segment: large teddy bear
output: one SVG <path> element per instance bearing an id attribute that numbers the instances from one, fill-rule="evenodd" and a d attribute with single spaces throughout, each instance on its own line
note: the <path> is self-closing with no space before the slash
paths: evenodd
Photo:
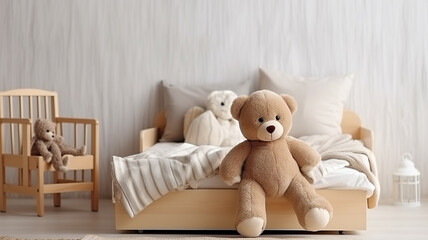
<path id="1" fill-rule="evenodd" d="M 321 164 L 320 155 L 304 142 L 287 135 L 292 127 L 292 115 L 297 109 L 296 101 L 290 95 L 280 95 L 268 90 L 259 90 L 248 96 L 240 96 L 232 103 L 231 112 L 233 117 L 239 121 L 240 129 L 247 140 L 234 147 L 225 157 L 220 166 L 220 175 L 227 185 L 239 184 L 239 208 L 235 224 L 237 230 L 242 236 L 251 237 L 259 236 L 265 228 L 266 222 L 265 197 L 284 197 L 288 199 L 293 207 L 299 222 L 304 229 L 312 231 L 318 230 L 326 226 L 332 217 L 332 207 L 326 199 L 316 193 L 308 179 L 312 181 L 319 179 L 326 172 Z"/>
<path id="2" fill-rule="evenodd" d="M 237 96 L 233 91 L 227 90 L 221 90 L 217 91 L 214 91 L 209 94 L 206 101 L 206 110 L 198 106 L 190 108 L 186 113 L 184 120 L 184 130 L 185 142 L 197 145 L 233 146 L 241 142 L 245 139 L 240 130 L 238 122 L 232 117 L 230 110 L 233 100 L 237 98 Z"/>
<path id="3" fill-rule="evenodd" d="M 52 163 L 55 169 L 60 172 L 66 172 L 68 168 L 68 163 L 70 155 L 77 156 L 84 155 L 86 151 L 86 146 L 83 146 L 79 149 L 71 147 L 65 144 L 62 136 L 55 135 L 56 124 L 51 121 L 47 119 L 37 119 L 34 125 L 34 134 L 33 141 L 31 149 L 31 155 L 37 155 L 42 156 L 47 163 L 53 162 Z"/>

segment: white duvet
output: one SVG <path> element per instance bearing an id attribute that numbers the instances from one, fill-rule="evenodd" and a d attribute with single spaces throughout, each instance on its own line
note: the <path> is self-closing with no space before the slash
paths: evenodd
<path id="1" fill-rule="evenodd" d="M 171 191 L 181 190 L 189 187 L 196 188 L 217 188 L 226 186 L 216 174 L 221 161 L 231 148 L 204 145 L 198 146 L 187 143 L 171 143 L 164 142 L 156 144 L 144 152 L 135 155 L 124 157 L 113 156 L 112 165 L 114 199 L 119 199 L 130 216 L 133 217 L 154 201 Z M 314 184 L 314 188 L 343 188 L 362 189 L 367 191 L 367 196 L 378 195 L 378 185 L 375 167 L 373 172 L 373 161 L 375 165 L 374 155 L 358 141 L 354 140 L 348 135 L 340 135 L 336 136 L 313 136 L 300 138 L 319 152 L 323 159 L 323 166 L 327 169 L 327 174 Z"/>

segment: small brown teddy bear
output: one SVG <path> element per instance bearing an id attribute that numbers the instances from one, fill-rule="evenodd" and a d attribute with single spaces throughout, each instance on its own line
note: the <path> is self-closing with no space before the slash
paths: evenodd
<path id="1" fill-rule="evenodd" d="M 68 168 L 67 167 L 70 155 L 76 156 L 80 156 L 86 154 L 86 146 L 83 146 L 79 149 L 71 147 L 65 144 L 62 136 L 55 136 L 55 130 L 56 124 L 51 121 L 47 119 L 37 119 L 34 125 L 34 131 L 35 135 L 33 138 L 33 143 L 31 149 L 31 154 L 36 155 L 43 156 L 44 160 L 48 163 L 52 162 L 55 169 L 60 172 L 66 172 Z"/>
<path id="2" fill-rule="evenodd" d="M 326 226 L 332 217 L 332 207 L 326 199 L 316 193 L 314 188 L 308 181 L 303 174 L 313 178 L 321 178 L 325 171 L 321 164 L 321 159 L 319 154 L 304 142 L 287 135 L 292 127 L 292 115 L 297 109 L 297 102 L 289 95 L 280 95 L 268 90 L 261 90 L 253 93 L 249 96 L 241 96 L 234 100 L 231 109 L 233 117 L 239 121 L 240 128 L 243 134 L 248 139 L 233 148 L 225 157 L 220 166 L 220 174 L 223 180 L 229 185 L 239 183 L 239 207 L 235 225 L 236 229 L 242 236 L 251 237 L 258 237 L 266 227 L 266 220 L 265 197 L 286 197 L 292 205 L 301 226 L 307 230 L 316 231 Z"/>

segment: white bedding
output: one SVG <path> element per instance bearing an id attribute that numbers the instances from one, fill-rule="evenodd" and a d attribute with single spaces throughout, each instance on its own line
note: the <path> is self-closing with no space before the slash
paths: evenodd
<path id="1" fill-rule="evenodd" d="M 349 163 L 346 161 L 338 159 L 332 159 L 330 160 L 324 160 L 323 164 L 327 171 L 326 175 L 318 181 L 312 185 L 317 189 L 327 188 L 340 189 L 356 189 L 365 190 L 367 194 L 367 197 L 369 197 L 373 194 L 375 187 L 367 178 L 365 174 L 349 167 Z M 203 180 L 198 183 L 197 188 L 204 189 L 227 188 L 237 188 L 237 185 L 229 186 L 225 184 L 219 175 L 214 175 Z"/>
<path id="2" fill-rule="evenodd" d="M 131 218 L 161 196 L 171 191 L 180 190 L 190 187 L 195 188 L 223 188 L 227 187 L 216 173 L 221 161 L 231 147 L 200 146 L 184 143 L 161 142 L 156 144 L 142 153 L 122 158 L 114 156 L 112 162 L 113 173 L 114 198 L 120 199 Z M 314 136 L 299 138 L 319 151 L 323 159 L 323 164 L 327 171 L 326 175 L 314 184 L 314 188 L 343 188 L 362 189 L 367 191 L 367 196 L 378 195 L 377 189 L 378 183 L 376 175 L 376 169 L 372 170 L 373 154 L 358 141 L 351 139 L 349 135 L 341 135 L 337 136 Z"/>

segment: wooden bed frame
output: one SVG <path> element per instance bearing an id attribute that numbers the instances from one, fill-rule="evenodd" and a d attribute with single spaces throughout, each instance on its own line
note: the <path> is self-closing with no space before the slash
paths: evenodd
<path id="1" fill-rule="evenodd" d="M 133 218 L 129 216 L 120 201 L 116 199 L 115 210 L 115 222 L 117 230 L 234 230 L 235 215 L 238 208 L 238 194 L 236 189 L 188 189 L 183 191 L 168 193 L 147 207 Z M 316 191 L 329 200 L 334 209 L 333 217 L 330 222 L 323 230 L 345 231 L 366 230 L 367 209 L 376 207 L 376 201 L 368 201 L 365 190 L 325 189 L 321 189 Z M 267 215 L 267 223 L 266 230 L 303 230 L 298 222 L 293 209 L 286 199 L 267 199 L 266 203 Z M 361 126 L 361 121 L 357 114 L 349 110 L 344 110 L 342 125 L 343 132 L 351 134 L 354 139 L 360 139 L 368 149 L 373 149 L 373 132 Z M 159 114 L 156 120 L 154 128 L 142 130 L 140 134 L 140 151 L 144 151 L 157 142 L 162 133 L 165 126 L 165 114 Z"/>

